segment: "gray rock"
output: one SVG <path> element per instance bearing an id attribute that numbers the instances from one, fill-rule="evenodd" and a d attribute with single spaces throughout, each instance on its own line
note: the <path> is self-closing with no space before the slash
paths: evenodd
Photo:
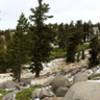
<path id="1" fill-rule="evenodd" d="M 100 82 L 94 81 L 86 81 L 84 82 L 79 82 L 73 85 L 68 91 L 65 96 L 63 100 L 100 100 Z"/>
<path id="2" fill-rule="evenodd" d="M 85 72 L 87 72 L 89 76 L 93 74 L 93 71 L 90 69 L 89 69 Z"/>
<path id="3" fill-rule="evenodd" d="M 39 94 L 39 97 L 42 98 L 47 97 L 51 97 L 55 96 L 53 92 L 48 88 L 42 88 Z"/>
<path id="4" fill-rule="evenodd" d="M 18 84 L 12 81 L 6 81 L 8 82 L 1 83 L 0 86 L 1 89 L 8 89 L 12 90 L 15 89 L 19 89 L 20 87 Z"/>
<path id="5" fill-rule="evenodd" d="M 43 98 L 48 97 L 52 97 L 56 95 L 49 89 L 51 88 L 46 87 L 42 87 L 44 88 L 38 89 L 34 92 L 33 91 L 32 96 L 33 100 L 35 100 L 33 99 L 37 97 L 42 99 Z"/>
<path id="6" fill-rule="evenodd" d="M 59 87 L 56 91 L 56 93 L 55 91 L 56 96 L 60 97 L 64 97 L 67 92 L 69 88 L 67 87 Z"/>
<path id="7" fill-rule="evenodd" d="M 50 86 L 50 84 L 54 78 L 54 76 L 52 74 L 50 77 L 49 75 L 49 79 L 43 84 L 44 88 L 46 86 Z"/>
<path id="8" fill-rule="evenodd" d="M 32 92 L 32 100 L 36 99 L 34 98 L 39 98 L 39 94 L 41 90 L 42 89 L 36 89 L 36 90 Z"/>
<path id="9" fill-rule="evenodd" d="M 88 76 L 89 76 L 87 72 L 78 72 L 74 77 L 74 81 L 73 79 L 74 83 L 82 81 L 87 81 L 88 80 Z"/>
<path id="10" fill-rule="evenodd" d="M 56 90 L 61 87 L 70 87 L 71 85 L 67 78 L 65 76 L 59 75 L 55 77 L 50 84 L 52 87 L 53 92 L 55 93 Z"/>
<path id="11" fill-rule="evenodd" d="M 29 79 L 22 79 L 20 83 L 21 86 L 24 86 L 31 85 L 31 80 Z"/>
<path id="12" fill-rule="evenodd" d="M 16 94 L 12 93 L 8 93 L 8 94 L 4 96 L 3 100 L 15 100 L 15 98 Z"/>

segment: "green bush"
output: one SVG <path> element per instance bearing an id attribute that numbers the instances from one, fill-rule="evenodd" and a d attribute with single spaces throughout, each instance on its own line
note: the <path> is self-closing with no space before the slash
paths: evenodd
<path id="1" fill-rule="evenodd" d="M 1 93 L 0 100 L 2 100 L 2 98 L 8 93 L 12 91 L 8 91 L 1 89 L 0 90 L 0 95 Z"/>
<path id="2" fill-rule="evenodd" d="M 66 54 L 66 50 L 64 49 L 58 48 L 56 48 L 52 50 L 50 54 L 50 58 L 49 56 L 50 60 L 57 58 L 64 57 Z"/>
<path id="3" fill-rule="evenodd" d="M 32 91 L 31 89 L 26 89 L 21 92 L 17 93 L 16 100 L 30 100 L 31 99 L 31 95 Z"/>
<path id="4" fill-rule="evenodd" d="M 89 48 L 89 44 L 88 43 L 86 44 L 78 45 L 77 48 L 77 52 L 79 52 L 83 50 L 85 50 Z"/>
<path id="5" fill-rule="evenodd" d="M 56 48 L 51 51 L 49 59 L 51 60 L 57 58 L 65 57 L 67 53 L 66 49 L 58 48 Z M 77 46 L 77 50 L 75 51 L 79 52 L 83 50 L 85 50 L 89 48 L 89 44 L 87 43 L 80 45 Z"/>
<path id="6" fill-rule="evenodd" d="M 39 85 L 35 86 L 33 86 L 27 89 L 25 89 L 22 91 L 18 93 L 17 92 L 16 99 L 17 100 L 30 100 L 32 95 L 32 92 L 36 89 L 42 87 Z"/>

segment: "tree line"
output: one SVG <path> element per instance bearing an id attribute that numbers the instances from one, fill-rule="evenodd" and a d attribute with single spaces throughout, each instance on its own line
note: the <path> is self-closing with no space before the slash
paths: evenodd
<path id="1" fill-rule="evenodd" d="M 28 63 L 29 64 L 31 63 L 30 69 L 32 73 L 35 73 L 35 77 L 39 77 L 41 70 L 43 70 L 43 66 L 42 63 L 46 63 L 51 60 L 50 59 L 51 51 L 55 49 L 55 46 L 57 46 L 57 49 L 64 49 L 66 53 L 65 55 L 66 59 L 66 62 L 69 63 L 77 61 L 79 61 L 82 59 L 85 59 L 85 53 L 84 55 L 85 50 L 89 50 L 90 55 L 89 62 L 89 68 L 90 68 L 99 64 L 100 64 L 100 41 L 99 37 L 100 33 L 98 32 L 95 33 L 97 34 L 94 34 L 93 27 L 97 27 L 99 31 L 100 29 L 100 23 L 94 24 L 93 25 L 91 21 L 87 22 L 84 22 L 84 23 L 80 20 L 79 20 L 75 23 L 72 21 L 69 25 L 68 23 L 64 24 L 63 23 L 59 24 L 45 24 L 45 21 L 48 19 L 54 17 L 46 14 L 49 12 L 49 4 L 44 3 L 43 0 L 38 0 L 38 6 L 34 8 L 30 8 L 32 13 L 27 20 L 23 12 L 20 16 L 15 30 L 10 30 L 0 31 L 0 73 L 5 72 L 9 69 L 13 74 L 13 78 L 14 76 L 15 80 L 20 81 L 22 68 L 23 65 Z M 78 57 L 80 57 L 81 54 L 81 59 Z M 77 59 L 75 58 L 76 56 L 77 58 Z M 54 46 L 51 45 L 53 44 Z"/>

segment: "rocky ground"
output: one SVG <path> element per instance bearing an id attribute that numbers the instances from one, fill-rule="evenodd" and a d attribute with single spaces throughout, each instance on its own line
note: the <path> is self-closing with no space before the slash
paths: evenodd
<path id="1" fill-rule="evenodd" d="M 52 61 L 47 64 L 44 64 L 44 69 L 41 73 L 41 76 L 38 78 L 34 78 L 34 74 L 31 74 L 28 70 L 23 71 L 21 83 L 16 83 L 12 81 L 12 76 L 11 78 L 10 73 L 0 75 L 0 89 L 5 89 L 6 91 L 10 90 L 13 91 L 4 96 L 3 100 L 15 100 L 16 94 L 22 91 L 23 89 L 28 88 L 32 86 L 39 85 L 41 85 L 41 88 L 37 89 L 33 92 L 31 96 L 31 100 L 100 100 L 100 94 L 99 96 L 100 90 L 100 66 L 97 66 L 93 68 L 89 69 L 87 68 L 88 60 L 86 59 L 79 62 L 72 63 L 70 64 L 66 64 L 64 58 L 59 58 L 61 59 L 56 59 Z M 0 95 L 2 95 L 1 93 Z"/>

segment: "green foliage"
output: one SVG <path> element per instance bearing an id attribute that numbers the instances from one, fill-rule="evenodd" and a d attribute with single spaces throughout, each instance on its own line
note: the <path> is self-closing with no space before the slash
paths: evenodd
<path id="1" fill-rule="evenodd" d="M 7 67 L 6 62 L 7 64 L 6 53 L 7 52 L 6 47 L 4 35 L 1 35 L 0 38 L 0 72 L 3 73 L 1 72 L 6 72 Z"/>
<path id="2" fill-rule="evenodd" d="M 89 43 L 85 44 L 79 44 L 77 47 L 77 52 L 79 52 L 83 50 L 89 49 Z"/>
<path id="3" fill-rule="evenodd" d="M 61 23 L 58 27 L 57 36 L 58 46 L 59 44 L 60 48 L 65 48 L 66 47 L 66 43 L 65 43 L 67 38 L 66 37 L 67 34 L 66 33 L 67 27 L 66 26 L 68 25 L 64 26 L 63 22 L 62 25 Z"/>
<path id="4" fill-rule="evenodd" d="M 29 24 L 28 19 L 26 19 L 24 14 L 22 13 L 20 16 L 19 21 L 18 19 L 18 23 L 16 29 L 18 32 L 24 32 L 23 34 L 25 34 L 25 32 L 27 33 L 29 29 L 29 26 L 30 22 Z"/>
<path id="5" fill-rule="evenodd" d="M 1 89 L 0 90 L 0 95 L 1 93 L 0 100 L 2 100 L 4 96 L 10 92 L 12 91 L 8 91 Z"/>
<path id="6" fill-rule="evenodd" d="M 43 3 L 42 4 L 43 0 L 38 0 L 38 5 L 39 3 L 38 7 L 34 8 L 36 9 L 32 8 L 31 7 L 31 12 L 34 14 L 30 16 L 30 20 L 33 21 L 34 21 L 34 23 L 38 29 L 42 29 L 40 28 L 43 27 L 44 21 L 48 19 L 48 18 L 52 18 L 54 16 L 49 16 L 45 13 L 49 13 L 48 12 L 50 8 L 49 9 L 49 4 Z"/>
<path id="7" fill-rule="evenodd" d="M 21 91 L 23 92 L 17 93 L 16 100 L 30 100 L 31 99 L 32 91 L 31 89 L 24 89 L 26 90 Z"/>
<path id="8" fill-rule="evenodd" d="M 90 47 L 91 51 L 90 49 L 90 55 L 91 57 L 89 59 L 89 68 L 93 67 L 99 64 L 99 61 L 98 56 L 100 53 L 100 42 L 97 35 L 96 35 L 91 39 L 90 43 Z"/>
<path id="9" fill-rule="evenodd" d="M 38 86 L 33 86 L 27 89 L 25 89 L 22 91 L 18 93 L 17 92 L 16 99 L 17 100 L 31 100 L 32 94 L 32 92 L 41 87 L 40 85 L 36 85 Z"/>
<path id="10" fill-rule="evenodd" d="M 50 60 L 58 58 L 65 57 L 66 53 L 66 50 L 65 50 L 61 48 L 56 48 L 52 50 L 50 54 L 50 58 L 49 56 Z"/>
<path id="11" fill-rule="evenodd" d="M 28 60 L 28 47 L 27 34 L 24 33 L 27 32 L 28 27 L 28 23 L 26 18 L 25 18 L 24 14 L 21 14 L 21 15 L 18 21 L 18 25 L 17 25 L 15 33 L 14 33 L 12 38 L 10 42 L 9 43 L 8 48 L 7 52 L 8 50 L 8 64 L 11 68 L 14 75 L 14 78 L 19 81 L 20 81 L 21 74 L 22 64 L 25 64 Z"/>
<path id="12" fill-rule="evenodd" d="M 32 51 L 31 55 L 32 53 L 32 62 L 34 63 L 33 68 L 31 65 L 32 71 L 33 72 L 34 72 L 37 74 L 34 76 L 39 77 L 39 75 L 40 71 L 44 68 L 43 67 L 41 63 L 43 62 L 47 62 L 48 60 L 51 49 L 50 42 L 52 42 L 52 38 L 53 38 L 52 32 L 47 25 L 43 24 L 45 23 L 43 22 L 49 18 L 51 18 L 51 16 L 49 16 L 45 13 L 48 13 L 49 9 L 49 5 L 44 3 L 43 4 L 43 0 L 38 0 L 38 5 L 39 3 L 38 8 L 37 6 L 34 10 L 33 8 L 31 9 L 32 13 L 31 17 L 30 15 L 30 19 L 33 23 L 34 21 L 34 25 L 32 25 L 30 32 L 30 33 L 34 33 L 32 34 L 33 43 L 32 46 L 33 44 L 31 51 Z M 33 31 L 34 28 L 34 32 Z"/>
<path id="13" fill-rule="evenodd" d="M 76 32 L 74 32 L 70 34 L 69 35 L 66 47 L 67 51 L 67 56 L 66 54 L 67 60 L 67 62 L 74 62 L 75 60 L 75 55 L 77 51 L 77 47 L 81 42 L 81 38 L 80 33 Z"/>

